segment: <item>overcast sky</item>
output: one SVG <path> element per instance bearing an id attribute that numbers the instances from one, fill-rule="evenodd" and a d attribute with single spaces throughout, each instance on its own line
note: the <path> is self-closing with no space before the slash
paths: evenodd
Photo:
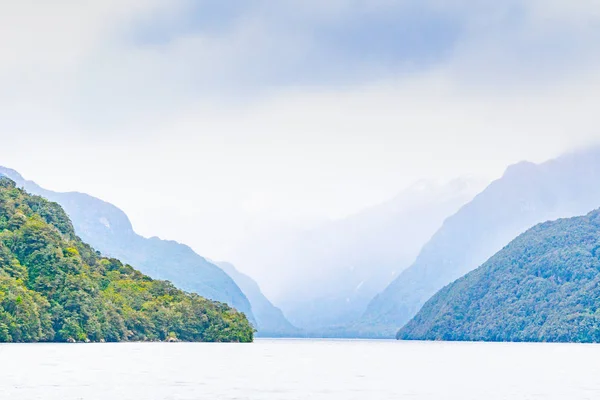
<path id="1" fill-rule="evenodd" d="M 276 0 L 19 0 L 0 0 L 0 161 L 47 188 L 87 192 L 124 208 L 141 234 L 183 241 L 212 259 L 229 259 L 239 242 L 259 230 L 279 225 L 306 225 L 318 220 L 340 217 L 385 200 L 421 177 L 445 180 L 469 174 L 493 180 L 508 164 L 522 160 L 541 161 L 600 139 L 600 0 Z"/>

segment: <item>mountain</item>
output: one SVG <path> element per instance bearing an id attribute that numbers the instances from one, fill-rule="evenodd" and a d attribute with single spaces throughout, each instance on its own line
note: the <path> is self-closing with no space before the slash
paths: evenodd
<path id="1" fill-rule="evenodd" d="M 443 185 L 428 181 L 422 181 L 403 191 L 391 200 L 343 219 L 329 222 L 309 230 L 269 238 L 271 251 L 244 255 L 244 260 L 249 263 L 253 261 L 269 269 L 273 282 L 277 283 L 280 295 L 275 298 L 293 325 L 313 332 L 312 336 L 325 335 L 333 327 L 341 326 L 360 317 L 371 299 L 382 290 L 405 268 L 414 260 L 420 248 L 442 224 L 443 220 L 472 198 L 477 191 L 472 181 L 462 179 Z M 265 249 L 265 243 L 253 243 L 250 247 L 254 249 Z"/>
<path id="2" fill-rule="evenodd" d="M 154 280 L 115 259 L 104 258 L 77 236 L 68 217 L 61 207 L 38 196 L 33 196 L 16 187 L 15 182 L 0 174 L 0 342 L 77 341 L 146 341 L 163 340 L 252 342 L 253 329 L 244 315 L 224 304 L 210 301 L 194 294 L 189 294 L 177 289 L 168 282 Z"/>
<path id="3" fill-rule="evenodd" d="M 584 214 L 600 206 L 600 186 L 592 184 L 600 179 L 600 148 L 596 147 L 564 155 L 554 160 L 537 165 L 526 161 L 509 167 L 501 178 L 489 185 L 486 189 L 444 222 L 443 226 L 423 248 L 413 265 L 405 271 L 381 293 L 372 300 L 360 322 L 361 327 L 367 327 L 382 336 L 390 337 L 420 310 L 423 304 L 441 288 L 476 268 L 488 259 L 517 236 L 536 224 L 544 221 Z"/>
<path id="4" fill-rule="evenodd" d="M 231 263 L 223 262 L 217 262 L 216 264 L 226 272 L 231 277 L 241 289 L 249 300 L 252 307 L 252 311 L 256 321 L 257 336 L 268 337 L 284 337 L 297 336 L 301 335 L 301 331 L 290 323 L 285 317 L 282 311 L 276 307 L 265 297 L 257 283 L 250 277 L 238 271 Z"/>
<path id="5" fill-rule="evenodd" d="M 105 255 L 119 259 L 131 265 L 152 278 L 170 281 L 177 287 L 188 292 L 196 293 L 208 299 L 225 303 L 244 313 L 253 324 L 255 323 L 250 304 L 243 292 L 227 274 L 219 268 L 194 252 L 189 246 L 172 241 L 162 240 L 158 238 L 145 238 L 135 233 L 131 223 L 125 213 L 113 205 L 88 195 L 76 192 L 62 193 L 55 192 L 42 188 L 34 182 L 26 180 L 14 170 L 0 167 L 0 173 L 6 175 L 30 193 L 36 194 L 58 203 L 63 207 L 73 222 L 77 235 Z"/>
<path id="6" fill-rule="evenodd" d="M 322 335 L 333 326 L 343 325 L 361 316 L 370 300 L 381 291 L 405 268 L 413 262 L 423 244 L 430 239 L 446 217 L 455 212 L 478 192 L 482 186 L 472 180 L 460 179 L 443 185 L 428 181 L 422 181 L 408 188 L 389 201 L 367 209 L 343 219 L 327 222 L 308 230 L 282 232 L 250 242 L 246 250 L 242 250 L 240 258 L 248 270 L 263 269 L 268 277 L 261 280 L 262 286 L 283 310 L 291 323 L 300 328 L 313 331 L 313 335 Z M 261 278 L 260 272 L 253 275 Z"/>
<path id="7" fill-rule="evenodd" d="M 534 227 L 516 239 L 480 267 L 444 288 L 425 304 L 421 310 L 397 335 L 402 339 L 436 340 L 566 342 L 600 342 L 600 211 L 594 211 L 586 216 L 549 222 Z"/>

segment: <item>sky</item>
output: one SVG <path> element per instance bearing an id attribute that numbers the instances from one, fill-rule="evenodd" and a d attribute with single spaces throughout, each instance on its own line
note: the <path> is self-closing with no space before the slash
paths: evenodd
<path id="1" fill-rule="evenodd" d="M 419 179 L 450 180 L 464 175 L 491 180 L 500 176 L 508 164 L 523 160 L 542 161 L 600 140 L 597 100 L 600 93 L 600 0 L 445 0 L 253 0 L 20 0 L 0 0 L 0 165 L 11 167 L 50 190 L 87 192 L 125 209 L 139 234 L 182 241 L 211 259 L 234 260 L 237 247 L 250 237 L 278 229 L 310 226 L 320 221 L 339 218 L 384 201 Z"/>

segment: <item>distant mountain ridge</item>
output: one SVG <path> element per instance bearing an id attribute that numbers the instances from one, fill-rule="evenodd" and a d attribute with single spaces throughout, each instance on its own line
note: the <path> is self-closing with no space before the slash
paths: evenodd
<path id="1" fill-rule="evenodd" d="M 291 323 L 305 331 L 311 336 L 330 336 L 334 326 L 335 335 L 348 336 L 341 327 L 362 315 L 371 299 L 382 290 L 405 268 L 413 262 L 423 244 L 434 234 L 447 216 L 455 212 L 475 195 L 483 185 L 473 179 L 457 179 L 446 184 L 423 180 L 404 190 L 392 199 L 340 220 L 328 222 L 312 229 L 275 235 L 258 243 L 250 242 L 248 254 L 244 254 L 242 259 L 254 263 L 267 269 L 281 294 L 274 297 Z M 266 246 L 270 248 L 268 252 L 262 251 Z"/>
<path id="2" fill-rule="evenodd" d="M 252 306 L 252 311 L 256 320 L 257 336 L 268 337 L 297 337 L 303 335 L 302 331 L 291 324 L 286 318 L 281 310 L 273 305 L 263 294 L 258 284 L 250 277 L 238 271 L 231 263 L 225 262 L 214 262 L 222 269 L 234 280 L 248 298 Z"/>
<path id="3" fill-rule="evenodd" d="M 399 339 L 425 340 L 563 342 L 600 342 L 600 211 L 596 210 L 585 216 L 559 220 L 540 224 L 521 235 L 480 267 L 442 289 L 425 304 L 421 310 L 398 334 Z"/>
<path id="4" fill-rule="evenodd" d="M 123 211 L 111 204 L 86 194 L 76 192 L 60 193 L 44 189 L 32 181 L 25 180 L 17 171 L 0 166 L 0 173 L 5 175 L 29 192 L 59 203 L 71 218 L 77 235 L 107 256 L 117 258 L 133 266 L 152 278 L 170 281 L 180 289 L 200 295 L 208 299 L 225 303 L 245 314 L 254 326 L 256 322 L 249 301 L 233 279 L 218 267 L 197 254 L 188 246 L 172 241 L 162 240 L 158 238 L 145 238 L 135 233 L 131 223 Z"/>
<path id="5" fill-rule="evenodd" d="M 423 248 L 413 265 L 405 271 L 381 293 L 372 300 L 359 323 L 359 327 L 369 327 L 386 337 L 393 337 L 396 331 L 417 313 L 423 304 L 441 288 L 479 266 L 518 235 L 538 223 L 563 217 L 570 217 L 584 214 L 600 206 L 600 186 L 593 184 L 600 179 L 600 148 L 593 148 L 571 153 L 538 165 L 527 162 L 519 163 L 508 168 L 503 177 L 489 185 L 486 189 L 444 222 L 443 226 Z"/>

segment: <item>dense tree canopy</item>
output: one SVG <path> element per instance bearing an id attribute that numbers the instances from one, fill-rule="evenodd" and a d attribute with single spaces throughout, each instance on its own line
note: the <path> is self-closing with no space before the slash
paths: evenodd
<path id="1" fill-rule="evenodd" d="M 520 236 L 479 268 L 444 288 L 425 304 L 421 311 L 397 334 L 399 339 L 496 341 L 596 342 L 600 342 L 600 211 L 594 211 L 586 216 L 559 220 L 538 225 Z"/>
<path id="2" fill-rule="evenodd" d="M 115 259 L 104 258 L 76 236 L 70 221 L 60 206 L 37 196 L 32 196 L 15 187 L 13 180 L 0 176 L 0 342 L 71 341 L 143 341 L 176 339 L 183 341 L 227 341 L 248 342 L 253 340 L 253 329 L 244 315 L 224 304 L 210 301 L 196 295 L 183 292 L 168 282 L 153 280 Z"/>

